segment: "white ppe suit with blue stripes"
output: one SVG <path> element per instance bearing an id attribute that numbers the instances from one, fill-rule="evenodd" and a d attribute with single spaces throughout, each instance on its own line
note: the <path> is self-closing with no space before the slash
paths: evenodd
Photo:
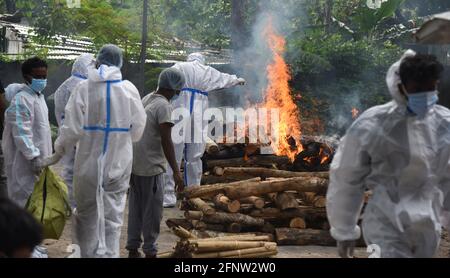
<path id="1" fill-rule="evenodd" d="M 186 186 L 193 186 L 200 185 L 203 170 L 201 159 L 205 151 L 206 143 L 204 140 L 204 129 L 209 122 L 203 120 L 203 112 L 208 109 L 208 92 L 229 88 L 239 85 L 240 81 L 236 75 L 231 75 L 224 73 L 204 64 L 204 57 L 199 54 L 194 54 L 189 57 L 188 62 L 177 63 L 174 67 L 179 70 L 185 75 L 186 83 L 181 93 L 179 98 L 172 102 L 174 111 L 181 108 L 186 110 L 190 114 L 190 118 L 183 121 L 183 137 L 181 141 L 174 138 L 176 158 L 179 166 L 184 156 L 185 163 L 184 168 L 184 180 Z M 174 206 L 176 202 L 176 198 L 174 190 L 173 171 L 169 168 L 165 178 L 166 182 L 165 186 L 164 203 L 164 207 Z M 175 126 L 174 133 L 178 130 Z M 174 118 L 175 122 L 179 120 Z"/>
<path id="2" fill-rule="evenodd" d="M 93 68 L 89 70 L 88 80 L 81 82 L 71 96 L 65 110 L 65 119 L 55 146 L 56 152 L 61 154 L 71 150 L 77 143 L 74 172 L 74 192 L 77 208 L 75 233 L 83 258 L 119 258 L 119 242 L 126 200 L 126 193 L 129 186 L 133 158 L 132 143 L 140 140 L 146 124 L 146 114 L 137 89 L 130 81 L 122 81 L 122 75 L 119 68 L 102 65 L 97 69 Z"/>
<path id="3" fill-rule="evenodd" d="M 55 107 L 55 114 L 59 129 L 61 128 L 65 118 L 65 108 L 72 93 L 74 91 L 78 84 L 87 79 L 88 73 L 88 68 L 94 66 L 94 56 L 91 54 L 81 54 L 73 64 L 71 76 L 56 90 L 54 97 Z M 72 186 L 73 180 L 73 173 L 75 154 L 75 147 L 60 160 L 63 167 L 61 175 L 69 189 L 69 193 L 71 204 L 74 208 L 75 205 Z"/>
<path id="4" fill-rule="evenodd" d="M 34 188 L 37 178 L 32 170 L 31 160 L 38 157 L 45 158 L 52 154 L 52 148 L 51 131 L 48 116 L 48 110 L 45 99 L 44 94 L 35 92 L 25 84 L 21 85 L 15 84 L 8 90 L 11 103 L 5 114 L 5 125 L 2 146 L 3 149 L 9 197 L 20 206 L 24 207 Z"/>

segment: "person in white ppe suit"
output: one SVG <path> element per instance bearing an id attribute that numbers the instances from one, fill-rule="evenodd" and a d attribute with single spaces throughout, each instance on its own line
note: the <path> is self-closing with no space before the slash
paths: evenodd
<path id="1" fill-rule="evenodd" d="M 51 132 L 48 114 L 48 110 L 43 92 L 47 83 L 47 63 L 39 58 L 35 57 L 24 62 L 22 66 L 22 73 L 25 80 L 25 84 L 16 84 L 10 85 L 6 90 L 7 94 L 6 98 L 11 103 L 5 114 L 5 125 L 3 135 L 2 147 L 4 155 L 5 168 L 9 198 L 22 207 L 26 207 L 25 206 L 34 188 L 35 183 L 42 169 L 44 160 L 52 155 L 52 147 Z"/>
<path id="2" fill-rule="evenodd" d="M 186 79 L 185 85 L 181 92 L 180 96 L 172 102 L 174 110 L 183 109 L 190 115 L 190 119 L 184 119 L 182 123 L 183 127 L 183 131 L 182 138 L 174 138 L 176 157 L 177 161 L 180 166 L 183 158 L 185 162 L 184 169 L 184 181 L 186 186 L 193 186 L 201 184 L 201 177 L 203 172 L 201 159 L 205 151 L 206 144 L 204 138 L 204 129 L 208 123 L 203 120 L 203 113 L 208 107 L 208 93 L 212 91 L 229 88 L 239 85 L 245 85 L 245 80 L 236 76 L 223 73 L 211 67 L 206 65 L 206 58 L 200 53 L 194 53 L 188 56 L 187 62 L 178 63 L 172 67 L 183 72 Z M 165 178 L 166 182 L 164 198 L 164 207 L 174 207 L 177 200 L 175 194 L 175 185 L 171 169 L 168 169 Z"/>
<path id="3" fill-rule="evenodd" d="M 438 97 L 437 85 L 444 68 L 433 56 L 416 54 L 412 51 L 408 51 L 401 60 L 391 67 L 387 75 L 387 83 L 393 100 L 387 104 L 369 109 L 353 124 L 342 141 L 331 167 L 330 185 L 327 196 L 327 209 L 332 235 L 338 242 L 338 250 L 341 257 L 353 257 L 354 242 L 361 237 L 361 231 L 357 224 L 363 206 L 365 191 L 370 189 L 374 193 L 363 213 L 362 232 L 367 245 L 378 246 L 382 258 L 433 257 L 438 249 L 441 235 L 441 211 L 450 211 L 450 111 L 442 106 L 437 105 Z"/>
<path id="4" fill-rule="evenodd" d="M 71 75 L 57 90 L 54 97 L 55 105 L 55 114 L 59 129 L 63 124 L 65 116 L 65 108 L 72 93 L 78 85 L 78 84 L 87 79 L 89 67 L 94 67 L 94 56 L 91 54 L 81 54 L 75 61 L 72 67 Z M 74 202 L 72 185 L 73 181 L 73 171 L 75 156 L 75 148 L 69 152 L 60 160 L 63 167 L 61 175 L 69 189 L 69 194 L 71 205 L 75 208 L 75 202 Z"/>
<path id="5" fill-rule="evenodd" d="M 74 194 L 77 207 L 75 234 L 83 258 L 119 258 L 119 243 L 128 187 L 132 168 L 133 155 L 132 144 L 140 140 L 146 124 L 146 115 L 137 88 L 130 82 L 122 79 L 121 68 L 123 61 L 121 49 L 114 45 L 105 45 L 98 54 L 96 67 L 89 69 L 87 80 L 80 83 L 71 96 L 65 110 L 65 119 L 58 138 L 55 143 L 56 155 L 61 156 L 70 152 L 77 145 L 74 170 Z"/>

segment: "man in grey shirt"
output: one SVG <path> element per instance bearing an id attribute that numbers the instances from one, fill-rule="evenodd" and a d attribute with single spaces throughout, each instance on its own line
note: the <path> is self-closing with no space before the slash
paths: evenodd
<path id="1" fill-rule="evenodd" d="M 175 69 L 166 69 L 160 75 L 157 91 L 145 97 L 143 102 L 147 115 L 147 123 L 142 140 L 133 145 L 133 167 L 129 197 L 128 240 L 126 248 L 129 252 L 129 258 L 140 258 L 139 249 L 141 245 L 146 258 L 155 258 L 157 253 L 156 242 L 160 232 L 160 223 L 162 219 L 164 186 L 164 174 L 167 169 L 167 161 L 173 171 L 177 191 L 184 191 L 184 182 L 175 158 L 174 146 L 171 135 L 174 124 L 172 120 L 172 107 L 169 101 L 179 94 L 185 82 L 183 73 Z M 144 242 L 142 247 L 142 240 L 141 235 L 143 235 Z"/>

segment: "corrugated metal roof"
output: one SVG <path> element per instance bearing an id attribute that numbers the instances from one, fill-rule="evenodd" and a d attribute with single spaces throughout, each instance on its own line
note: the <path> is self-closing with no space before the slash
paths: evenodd
<path id="1" fill-rule="evenodd" d="M 0 20 L 0 25 L 9 28 L 18 34 L 25 42 L 25 47 L 30 46 L 37 49 L 48 49 L 48 59 L 63 60 L 75 60 L 80 54 L 87 53 L 95 54 L 95 46 L 91 39 L 87 37 L 71 37 L 59 35 L 55 36 L 56 43 L 53 45 L 45 45 L 34 42 L 33 39 L 37 34 L 32 27 Z M 160 44 L 154 44 L 149 52 L 156 56 L 162 57 L 162 59 L 148 59 L 147 62 L 152 63 L 174 63 L 185 60 L 188 54 L 192 52 L 202 52 L 207 58 L 209 64 L 229 64 L 231 61 L 231 50 L 205 49 L 199 42 L 191 41 L 182 41 L 174 37 L 171 42 L 165 43 L 176 45 L 183 45 L 179 48 L 169 49 Z"/>

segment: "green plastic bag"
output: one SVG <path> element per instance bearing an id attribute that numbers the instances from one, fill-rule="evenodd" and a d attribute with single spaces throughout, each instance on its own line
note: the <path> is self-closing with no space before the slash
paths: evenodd
<path id="1" fill-rule="evenodd" d="M 40 176 L 39 180 L 35 185 L 34 190 L 27 203 L 26 208 L 43 226 L 44 235 L 44 239 L 54 239 L 58 240 L 62 235 L 66 221 L 71 215 L 71 208 L 68 201 L 68 189 L 63 180 L 47 167 L 45 168 Z"/>

